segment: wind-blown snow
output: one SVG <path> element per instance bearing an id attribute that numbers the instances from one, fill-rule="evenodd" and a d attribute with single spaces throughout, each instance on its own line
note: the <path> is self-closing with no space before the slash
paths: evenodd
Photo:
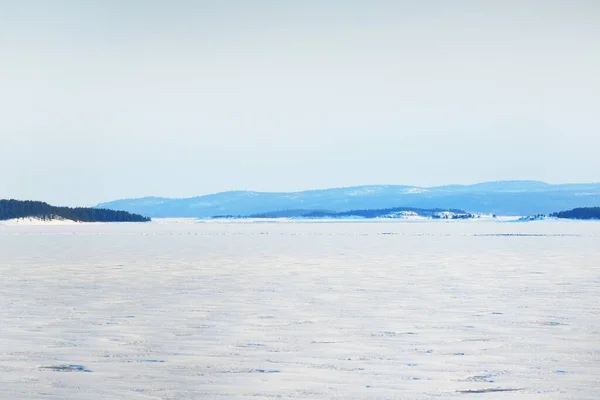
<path id="1" fill-rule="evenodd" d="M 600 379 L 598 340 L 600 333 L 599 223 L 559 221 L 515 223 L 488 221 L 332 221 L 267 223 L 225 221 L 201 223 L 180 220 L 141 224 L 0 225 L 0 398 L 5 399 L 299 399 L 480 399 L 597 399 Z"/>
<path id="2" fill-rule="evenodd" d="M 394 218 L 412 220 L 421 220 L 430 219 L 422 216 L 417 213 L 418 212 L 408 211 L 401 211 L 397 212 L 393 212 L 388 214 L 383 218 Z"/>
<path id="3" fill-rule="evenodd" d="M 28 217 L 24 218 L 18 218 L 0 221 L 0 225 L 69 225 L 78 224 L 79 222 L 62 218 L 45 219 L 34 217 Z"/>
<path id="4" fill-rule="evenodd" d="M 369 186 L 367 187 L 361 187 L 353 188 L 344 192 L 345 195 L 350 196 L 368 196 L 377 194 L 381 192 L 386 187 L 380 186 Z"/>
<path id="5" fill-rule="evenodd" d="M 415 188 L 409 188 L 404 191 L 404 193 L 410 194 L 414 194 L 425 193 L 430 191 L 429 189 L 423 188 L 413 187 Z"/>

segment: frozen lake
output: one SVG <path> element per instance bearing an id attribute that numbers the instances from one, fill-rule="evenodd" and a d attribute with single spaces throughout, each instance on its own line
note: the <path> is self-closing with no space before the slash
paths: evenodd
<path id="1" fill-rule="evenodd" d="M 208 223 L 89 224 L 53 226 L 0 225 L 0 398 L 5 399 L 406 399 L 598 399 L 600 395 L 600 222 L 545 221 L 522 223 L 483 221 L 441 222 L 320 222 L 262 223 L 221 221 Z"/>

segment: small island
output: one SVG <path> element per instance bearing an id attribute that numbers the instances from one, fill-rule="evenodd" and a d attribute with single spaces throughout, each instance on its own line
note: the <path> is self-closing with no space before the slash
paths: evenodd
<path id="1" fill-rule="evenodd" d="M 557 212 L 549 215 L 552 217 L 564 219 L 568 219 L 591 220 L 600 219 L 600 207 L 585 207 L 583 208 L 577 208 L 570 210 Z"/>
<path id="2" fill-rule="evenodd" d="M 476 218 L 476 216 L 462 210 L 454 209 L 425 209 L 409 207 L 397 207 L 395 208 L 352 210 L 339 212 L 326 210 L 308 210 L 304 209 L 294 210 L 283 210 L 247 215 L 221 215 L 211 217 L 214 219 L 235 219 L 239 218 L 262 219 L 286 218 L 299 219 L 406 219 L 468 219 Z"/>
<path id="3" fill-rule="evenodd" d="M 68 207 L 56 207 L 40 201 L 26 201 L 10 199 L 11 200 L 0 200 L 0 220 L 7 220 L 29 218 L 37 219 L 45 221 L 62 220 L 68 220 L 78 222 L 147 222 L 151 219 L 140 215 L 127 212 L 105 209 L 90 208 L 78 207 L 74 208 Z"/>

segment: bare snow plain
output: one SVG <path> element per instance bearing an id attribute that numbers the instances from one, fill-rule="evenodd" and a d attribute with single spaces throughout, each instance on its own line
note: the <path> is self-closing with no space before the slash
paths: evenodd
<path id="1" fill-rule="evenodd" d="M 539 399 L 600 399 L 600 222 L 540 221 L 523 223 L 487 221 L 289 222 L 225 221 L 201 223 L 177 220 L 140 224 L 0 224 L 0 399 Z"/>

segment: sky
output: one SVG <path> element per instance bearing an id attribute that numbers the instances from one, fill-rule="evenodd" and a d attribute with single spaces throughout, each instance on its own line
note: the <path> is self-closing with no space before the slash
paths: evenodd
<path id="1" fill-rule="evenodd" d="M 368 184 L 401 184 L 425 186 L 474 183 L 495 180 L 530 179 L 551 182 L 600 182 L 600 2 L 595 0 L 489 0 L 358 1 L 350 0 L 295 1 L 137 0 L 0 0 L 0 198 L 36 199 L 64 205 L 92 205 L 109 200 L 147 196 L 186 197 L 228 190 L 286 191 Z"/>

